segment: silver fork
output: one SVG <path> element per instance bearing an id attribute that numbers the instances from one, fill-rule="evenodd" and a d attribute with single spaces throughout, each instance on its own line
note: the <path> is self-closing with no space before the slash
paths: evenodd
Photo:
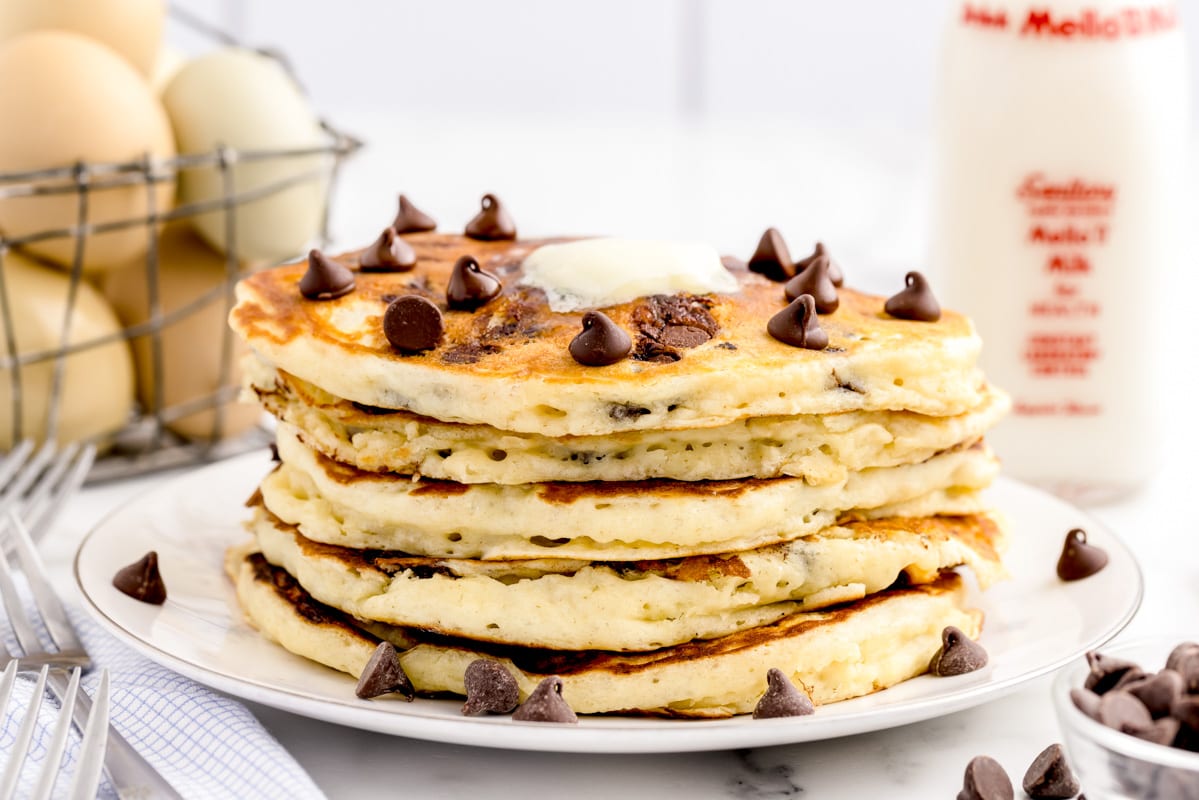
<path id="1" fill-rule="evenodd" d="M 105 669 L 101 674 L 98 690 L 84 729 L 75 771 L 68 794 L 71 800 L 90 800 L 96 796 L 100 783 L 108 726 L 109 678 Z M 0 798 L 7 800 L 13 796 L 29 750 L 38 715 L 44 698 L 49 666 L 42 666 L 0 781 Z M 62 710 L 57 720 L 30 800 L 49 800 L 52 796 L 62 759 L 68 746 L 67 738 L 71 724 L 71 713 Z M 18 661 L 9 662 L 0 679 L 0 707 L 6 717 L 17 673 Z M 79 688 L 81 669 L 75 668 L 71 674 L 62 708 L 74 708 L 79 699 L 86 695 Z"/>
<path id="2" fill-rule="evenodd" d="M 68 688 L 67 670 L 74 667 L 89 669 L 91 662 L 48 579 L 27 527 L 11 507 L 6 517 L 0 517 L 0 595 L 21 653 L 0 652 L 0 665 L 19 658 L 23 667 L 45 665 L 50 667 L 46 683 L 62 704 Z M 167 781 L 110 725 L 104 763 L 111 781 L 121 797 L 154 798 L 181 798 Z M 35 498 L 47 481 L 58 487 L 46 491 L 47 504 L 31 509 L 46 508 L 37 520 L 45 528 L 61 505 L 77 469 L 46 469 L 44 464 L 39 470 L 43 477 L 28 495 Z M 49 647 L 43 644 L 16 590 L 8 555 L 14 552 L 28 583 L 37 612 L 42 619 L 49 639 Z M 81 694 L 71 712 L 76 724 L 83 731 L 91 706 L 86 694 Z M 78 463 L 68 447 L 53 463 Z M 30 504 L 27 499 L 21 506 L 28 508 Z M 20 490 L 25 493 L 31 482 Z"/>
<path id="3" fill-rule="evenodd" d="M 95 446 L 73 443 L 58 451 L 53 443 L 47 442 L 34 453 L 32 441 L 24 440 L 7 455 L 0 466 L 0 520 L 10 511 L 17 511 L 31 531 L 35 541 L 41 538 L 64 500 L 81 486 L 95 458 Z"/>

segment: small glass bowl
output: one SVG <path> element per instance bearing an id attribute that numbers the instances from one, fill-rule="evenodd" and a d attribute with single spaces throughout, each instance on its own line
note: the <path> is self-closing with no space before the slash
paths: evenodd
<path id="1" fill-rule="evenodd" d="M 1075 706 L 1069 695 L 1072 688 L 1082 688 L 1089 669 L 1085 661 L 1081 660 L 1060 670 L 1053 683 L 1053 699 L 1070 762 L 1088 800 L 1199 800 L 1199 753 L 1145 741 L 1103 725 L 1087 716 Z M 1134 662 L 1149 672 L 1160 670 L 1174 647 L 1184 641 L 1199 641 L 1199 636 L 1143 639 L 1099 649 L 1104 654 Z"/>

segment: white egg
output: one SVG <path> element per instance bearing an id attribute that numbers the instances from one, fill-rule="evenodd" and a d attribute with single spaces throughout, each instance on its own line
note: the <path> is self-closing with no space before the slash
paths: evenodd
<path id="1" fill-rule="evenodd" d="M 58 412 L 57 441 L 74 441 L 113 433 L 127 422 L 133 406 L 133 367 L 128 345 L 122 338 L 83 350 L 65 357 Z M 27 354 L 57 351 L 62 345 L 62 331 L 70 284 L 69 276 L 12 251 L 3 256 L 3 273 L 17 352 Z M 52 359 L 20 367 L 21 428 L 16 437 L 45 438 L 48 427 L 55 363 Z M 88 284 L 80 283 L 72 315 L 66 344 L 80 344 L 119 333 L 122 327 L 106 301 Z M 13 446 L 15 413 L 12 369 L 0 369 L 0 450 L 8 450 Z M 0 325 L 0 353 L 7 353 L 8 341 L 4 327 Z"/>
<path id="2" fill-rule="evenodd" d="M 157 158 L 173 157 L 175 150 L 169 122 L 160 104 L 141 75 L 111 49 L 79 34 L 62 31 L 38 31 L 18 36 L 0 45 L 0 128 L 0 173 L 69 166 L 80 159 L 92 163 L 121 162 L 138 159 L 148 153 Z M 0 199 L 0 232 L 13 237 L 72 226 L 78 222 L 78 198 L 74 191 L 63 194 Z M 143 224 L 86 237 L 84 268 L 93 272 L 122 264 L 145 253 L 149 238 L 149 228 Z M 151 192 L 142 184 L 105 189 L 99 176 L 88 198 L 88 221 L 95 223 L 144 218 L 149 211 Z M 74 237 L 63 237 L 28 245 L 28 250 L 69 267 L 74 257 Z M 159 213 L 170 209 L 175 187 L 170 182 L 159 184 L 152 196 Z"/>
<path id="3" fill-rule="evenodd" d="M 227 271 L 225 257 L 208 246 L 186 223 L 177 220 L 165 226 L 159 243 L 157 276 L 161 309 L 164 314 L 180 313 L 179 318 L 166 323 L 160 328 L 162 398 L 156 399 L 155 377 L 158 373 L 151 335 L 139 337 L 132 341 L 137 379 L 137 395 L 145 414 L 152 414 L 158 402 L 168 410 L 193 401 L 202 403 L 222 386 L 221 377 L 222 356 L 227 343 L 230 349 L 230 373 L 225 377 L 226 385 L 240 386 L 240 361 L 248 349 L 237 337 L 226 337 L 228 307 L 225 289 Z M 150 320 L 146 262 L 142 261 L 104 274 L 102 290 L 127 328 Z M 221 436 L 228 438 L 246 431 L 261 419 L 262 413 L 256 404 L 229 402 L 223 406 Z M 173 418 L 165 427 L 188 440 L 205 440 L 213 438 L 214 413 L 208 409 Z"/>
<path id="4" fill-rule="evenodd" d="M 221 144 L 241 151 L 307 148 L 325 144 L 328 140 L 306 98 L 276 60 L 248 51 L 230 48 L 202 56 L 186 64 L 166 88 L 162 99 L 173 124 L 180 153 L 207 152 Z M 260 189 L 315 170 L 320 174 L 276 193 L 238 206 L 235 215 L 237 257 L 242 260 L 277 260 L 300 254 L 320 232 L 327 183 L 329 156 L 319 155 L 235 164 L 232 168 L 234 188 L 239 192 Z M 222 177 L 212 170 L 186 170 L 180 174 L 180 205 L 223 197 Z M 192 223 L 208 242 L 223 252 L 227 250 L 225 213 L 218 211 L 192 218 Z"/>
<path id="5" fill-rule="evenodd" d="M 51 29 L 69 30 L 103 43 L 124 57 L 144 76 L 149 76 L 161 44 L 166 6 L 164 0 L 4 0 L 0 5 L 0 42 L 29 31 Z"/>

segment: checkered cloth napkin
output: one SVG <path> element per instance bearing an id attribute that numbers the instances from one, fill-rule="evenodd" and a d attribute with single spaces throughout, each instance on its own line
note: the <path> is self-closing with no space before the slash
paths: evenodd
<path id="1" fill-rule="evenodd" d="M 295 760 L 240 702 L 215 692 L 134 653 L 73 608 L 67 611 L 95 665 L 110 670 L 111 722 L 146 760 L 159 770 L 185 799 L 211 798 L 321 800 L 325 797 Z M 33 685 L 32 676 L 22 675 L 14 691 L 14 700 L 0 727 L 0 765 L 8 761 Z M 43 759 L 57 714 L 56 705 L 46 698 L 30 752 L 30 765 Z M 16 796 L 29 796 L 37 779 L 37 767 L 26 764 Z M 60 769 L 73 776 L 79 736 L 76 730 Z M 99 677 L 98 669 L 82 679 L 89 694 L 94 694 Z M 55 788 L 55 796 L 65 796 L 71 780 L 61 775 Z M 98 796 L 105 798 L 118 797 L 106 780 Z"/>

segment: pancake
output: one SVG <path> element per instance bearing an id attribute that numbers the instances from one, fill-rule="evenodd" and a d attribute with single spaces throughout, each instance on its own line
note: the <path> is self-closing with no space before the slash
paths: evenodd
<path id="1" fill-rule="evenodd" d="M 294 376 L 267 367 L 256 357 L 246 358 L 246 372 L 258 401 L 271 413 L 302 431 L 306 444 L 332 459 L 370 472 L 393 472 L 464 483 L 520 484 L 547 481 L 631 481 L 655 478 L 692 481 L 743 478 L 802 477 L 808 484 L 821 485 L 845 481 L 848 472 L 920 462 L 961 443 L 977 441 L 1006 412 L 1010 403 L 1005 394 L 988 387 L 981 405 L 957 416 L 935 417 L 900 411 L 859 411 L 834 414 L 752 418 L 712 428 L 631 431 L 603 436 L 553 437 L 499 430 L 485 425 L 449 423 L 403 411 L 385 413 L 342 400 Z"/>
<path id="2" fill-rule="evenodd" d="M 284 570 L 272 566 L 250 545 L 230 549 L 225 562 L 246 617 L 263 635 L 296 654 L 358 677 L 382 636 L 402 649 L 401 664 L 420 694 L 464 694 L 463 677 L 466 667 L 478 657 L 493 658 L 508 668 L 518 682 L 523 700 L 544 675 L 559 675 L 564 683 L 563 696 L 576 712 L 586 714 L 613 713 L 705 718 L 720 718 L 751 711 L 766 688 L 766 671 L 776 667 L 807 688 L 816 704 L 826 704 L 878 691 L 925 672 L 941 641 L 941 630 L 950 624 L 977 638 L 983 614 L 967 608 L 964 582 L 955 573 L 947 573 L 933 583 L 885 591 L 862 600 L 822 611 L 791 614 L 773 623 L 723 637 L 637 654 L 618 654 L 599 651 L 566 652 L 490 646 L 376 624 L 364 631 L 351 617 L 313 600 Z M 352 699 L 353 684 L 346 680 L 346 699 Z"/>
<path id="3" fill-rule="evenodd" d="M 636 560 L 740 551 L 813 533 L 834 523 L 842 512 L 900 503 L 943 489 L 970 491 L 988 486 L 998 467 L 993 455 L 982 445 L 948 451 L 919 464 L 851 473 L 845 482 L 813 488 L 798 478 L 702 482 L 657 481 L 535 484 L 512 486 L 417 480 L 360 471 L 319 455 L 304 445 L 296 428 L 280 422 L 276 440 L 282 464 L 259 485 L 268 510 L 316 541 L 348 547 L 396 550 L 422 556 L 500 559 L 553 557 L 592 560 Z"/>
<path id="4" fill-rule="evenodd" d="M 981 405 L 987 387 L 976 365 L 981 343 L 968 318 L 947 310 L 936 323 L 904 321 L 883 313 L 884 299 L 842 287 L 838 310 L 819 319 L 831 342 L 827 350 L 817 351 L 786 346 L 766 333 L 766 322 L 785 305 L 782 286 L 741 268 L 734 270 L 741 292 L 734 295 L 659 295 L 605 308 L 606 315 L 634 336 L 632 357 L 602 368 L 580 366 L 569 356 L 568 343 L 581 329 L 582 312 L 552 313 L 541 290 L 519 286 L 522 259 L 543 242 L 485 242 L 454 235 L 429 233 L 404 235 L 417 254 L 416 270 L 405 273 L 358 273 L 356 290 L 333 301 L 312 301 L 302 298 L 297 285 L 307 266 L 302 262 L 255 274 L 240 282 L 230 324 L 264 361 L 346 400 L 378 408 L 406 410 L 428 417 L 548 436 L 604 435 L 626 430 L 671 429 L 725 425 L 750 417 L 822 414 L 862 410 L 906 410 L 934 416 L 957 416 Z M 445 334 L 437 348 L 412 356 L 393 351 L 382 332 L 382 313 L 392 298 L 410 294 L 425 296 L 444 310 Z M 503 281 L 503 293 L 475 312 L 446 311 L 445 290 L 454 260 L 468 253 Z M 345 254 L 341 261 L 356 264 L 356 254 Z"/>
<path id="5" fill-rule="evenodd" d="M 645 651 L 698 639 L 710 639 L 771 622 L 799 611 L 809 611 L 859 599 L 887 588 L 902 576 L 910 584 L 932 582 L 944 570 L 968 564 L 984 588 L 1005 575 L 1000 559 L 1004 533 L 996 520 L 985 515 L 951 518 L 905 518 L 857 522 L 826 529 L 811 537 L 739 553 L 658 561 L 590 562 L 550 558 L 507 562 L 420 558 L 401 553 L 355 550 L 313 542 L 260 507 L 250 527 L 267 561 L 286 570 L 316 600 L 361 619 L 482 641 L 567 650 Z"/>

